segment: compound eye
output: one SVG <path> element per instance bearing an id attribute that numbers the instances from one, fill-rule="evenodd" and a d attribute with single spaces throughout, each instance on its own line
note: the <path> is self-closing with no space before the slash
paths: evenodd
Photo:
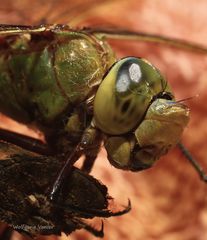
<path id="1" fill-rule="evenodd" d="M 130 131 L 141 122 L 154 95 L 156 95 L 163 90 L 163 86 L 166 86 L 165 81 L 156 68 L 144 59 L 132 57 L 127 57 L 117 62 L 113 65 L 105 76 L 97 91 L 94 102 L 94 124 L 105 133 L 113 135 L 120 135 Z"/>

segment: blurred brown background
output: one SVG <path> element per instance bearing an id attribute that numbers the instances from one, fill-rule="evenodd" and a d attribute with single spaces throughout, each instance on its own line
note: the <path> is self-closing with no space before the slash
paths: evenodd
<path id="1" fill-rule="evenodd" d="M 119 204 L 126 204 L 129 197 L 133 208 L 130 213 L 121 217 L 111 218 L 104 221 L 105 227 L 105 240 L 159 240 L 202 240 L 207 239 L 207 185 L 200 181 L 196 173 L 177 148 L 161 159 L 152 169 L 138 173 L 123 172 L 114 168 L 108 163 L 103 149 L 96 163 L 92 174 L 109 187 L 109 192 Z M 206 13 L 207 5 L 207 0 L 184 0 L 180 1 L 164 0 L 145 0 L 95 1 L 91 0 L 83 1 L 56 1 L 50 10 L 50 1 L 39 0 L 32 3 L 28 0 L 5 1 L 0 0 L 0 23 L 25 24 L 38 23 L 39 19 L 47 16 L 48 8 L 50 13 L 47 23 L 61 23 L 70 22 L 75 25 L 77 21 L 83 26 L 118 26 L 135 30 L 166 35 L 192 41 L 206 45 L 207 33 L 206 27 L 207 23 Z M 123 41 L 111 41 L 118 57 L 130 55 L 145 57 L 155 65 L 165 74 L 172 86 L 178 99 L 199 95 L 187 103 L 191 109 L 191 121 L 183 136 L 183 141 L 186 145 L 207 171 L 207 144 L 206 140 L 207 132 L 207 93 L 207 56 L 187 52 L 154 44 Z M 37 239 L 53 239 L 70 240 L 96 239 L 82 230 L 74 233 L 67 238 L 64 234 L 61 238 L 53 237 L 46 237 Z M 16 125 L 1 118 L 2 125 L 13 127 L 20 131 L 28 131 L 28 128 L 21 128 Z M 23 239 L 20 235 L 14 234 L 12 240 Z"/>

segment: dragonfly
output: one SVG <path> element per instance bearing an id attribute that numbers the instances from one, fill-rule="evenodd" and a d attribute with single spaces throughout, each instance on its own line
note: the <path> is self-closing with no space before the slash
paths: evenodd
<path id="1" fill-rule="evenodd" d="M 5 47 L 9 47 L 13 57 L 8 64 L 3 56 L 3 63 L 10 68 L 10 73 L 15 74 L 17 78 L 17 83 L 14 91 L 21 98 L 17 100 L 8 98 L 13 95 L 9 93 L 8 83 L 0 90 L 8 89 L 7 95 L 2 95 L 2 106 L 4 101 L 2 112 L 18 121 L 28 124 L 35 121 L 38 128 L 44 132 L 46 139 L 46 144 L 31 138 L 5 130 L 1 130 L 0 135 L 1 139 L 11 142 L 24 148 L 45 155 L 55 155 L 65 160 L 65 164 L 56 179 L 49 194 L 51 200 L 58 198 L 60 191 L 65 179 L 70 175 L 73 164 L 84 154 L 86 158 L 82 170 L 90 172 L 103 140 L 107 151 L 109 160 L 114 166 L 126 170 L 139 171 L 150 167 L 164 154 L 179 142 L 182 132 L 188 121 L 189 115 L 189 109 L 181 102 L 175 100 L 169 85 L 157 68 L 146 60 L 134 57 L 124 58 L 118 61 L 114 58 L 113 53 L 105 40 L 114 38 L 140 40 L 165 43 L 179 48 L 193 50 L 202 53 L 206 53 L 206 48 L 195 44 L 160 36 L 124 30 L 108 29 L 96 29 L 86 28 L 75 30 L 67 26 L 56 25 L 41 25 L 36 27 L 26 26 L 1 26 L 1 33 L 3 41 L 3 52 Z M 72 80 L 69 85 L 57 83 L 61 92 L 58 97 L 63 98 L 56 102 L 48 98 L 44 87 L 49 88 L 46 73 L 44 69 L 44 59 L 52 65 L 52 61 L 61 60 L 61 53 L 66 54 L 64 48 L 60 48 L 57 56 L 50 56 L 45 47 L 48 40 L 55 43 L 47 48 L 55 49 L 56 37 L 62 44 L 66 38 L 74 40 L 72 49 L 81 49 L 75 40 L 88 37 L 95 47 L 103 56 L 103 65 L 99 64 L 102 68 L 99 72 L 94 70 L 92 75 L 87 76 L 87 84 L 77 86 L 76 81 Z M 164 146 L 150 141 L 153 133 L 148 134 L 147 142 L 144 142 L 150 125 L 143 126 L 156 108 L 165 112 L 171 105 L 183 113 L 170 117 L 170 125 L 161 125 L 158 132 L 164 132 L 171 127 L 175 138 L 164 135 Z M 139 76 L 145 75 L 147 72 L 154 77 L 155 88 L 149 87 L 149 95 L 137 88 L 136 82 L 139 82 Z M 118 73 L 125 75 L 124 70 L 128 68 L 127 72 L 133 66 L 131 71 L 136 74 L 130 76 L 135 80 L 129 88 L 125 85 L 126 80 L 115 82 L 111 78 Z M 36 78 L 46 79 L 44 84 L 34 86 L 21 83 L 22 75 L 27 76 L 28 72 Z M 179 146 L 205 181 L 205 176 L 201 168 L 192 158 L 182 144 Z M 112 106 L 115 88 L 123 97 L 123 101 L 120 105 L 121 115 L 118 111 L 118 105 Z M 59 65 L 53 65 L 61 79 L 67 78 L 62 73 L 65 64 L 60 61 Z M 129 112 L 133 106 L 132 101 L 138 106 L 142 105 L 142 109 L 136 109 L 134 116 Z M 32 42 L 37 43 L 37 54 L 30 51 Z M 82 68 L 91 70 L 94 66 L 90 62 L 88 66 L 83 64 Z M 132 115 L 131 122 L 123 122 L 123 115 L 126 111 L 127 121 Z M 143 104 L 139 104 L 138 100 L 132 100 L 136 92 Z M 73 87 L 74 90 L 66 94 L 61 90 Z M 31 104 L 29 97 L 31 92 L 35 93 Z M 151 80 L 146 80 L 145 89 Z M 82 47 L 89 42 L 83 40 Z M 28 58 L 24 54 L 24 50 L 29 54 Z M 69 52 L 70 57 L 77 53 Z M 129 95 L 123 91 L 126 87 Z M 4 99 L 8 99 L 6 108 Z M 25 64 L 29 69 L 22 69 Z M 78 66 L 73 63 L 71 68 Z M 145 73 L 143 69 L 150 69 Z M 14 102 L 21 103 L 14 106 Z M 74 109 L 69 103 L 75 105 Z M 163 140 L 157 135 L 159 141 Z M 7 71 L 1 71 L 6 75 Z M 57 110 L 55 104 L 59 104 Z M 57 94 L 54 89 L 53 95 Z M 50 105 L 46 106 L 48 100 Z M 69 73 L 73 72 L 68 68 Z M 126 97 L 130 97 L 130 102 Z M 113 112 L 118 114 L 113 116 Z M 30 60 L 31 65 L 27 64 Z M 176 128 L 179 122 L 180 126 Z M 110 87 L 113 91 L 109 91 Z"/>

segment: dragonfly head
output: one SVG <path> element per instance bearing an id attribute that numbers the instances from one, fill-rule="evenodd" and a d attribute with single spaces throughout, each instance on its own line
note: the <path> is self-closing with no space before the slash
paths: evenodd
<path id="1" fill-rule="evenodd" d="M 129 57 L 121 60 L 114 64 L 106 75 L 97 92 L 95 97 L 94 108 L 94 125 L 107 135 L 107 139 L 105 145 L 110 162 L 116 167 L 133 171 L 137 171 L 151 167 L 156 160 L 166 153 L 179 142 L 184 129 L 189 120 L 189 109 L 183 104 L 175 101 L 173 95 L 167 82 L 156 68 L 144 59 Z"/>

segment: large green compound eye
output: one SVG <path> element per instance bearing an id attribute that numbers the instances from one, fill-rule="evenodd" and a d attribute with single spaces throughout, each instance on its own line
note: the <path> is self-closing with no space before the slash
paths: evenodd
<path id="1" fill-rule="evenodd" d="M 94 102 L 94 124 L 105 133 L 113 135 L 120 135 L 128 132 L 138 125 L 142 120 L 151 101 L 157 94 L 165 90 L 168 85 L 157 69 L 144 59 L 132 57 L 127 57 L 116 62 L 111 68 L 100 85 L 97 91 Z"/>

